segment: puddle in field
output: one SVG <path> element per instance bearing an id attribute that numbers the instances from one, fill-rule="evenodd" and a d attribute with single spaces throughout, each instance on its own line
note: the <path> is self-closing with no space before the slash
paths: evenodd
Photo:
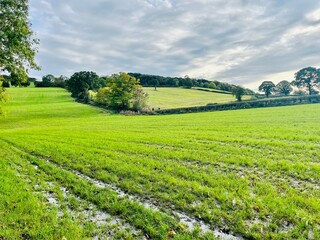
<path id="1" fill-rule="evenodd" d="M 306 194 L 310 194 L 310 190 L 320 191 L 320 182 L 313 179 L 301 179 L 297 178 L 284 174 L 272 171 L 267 169 L 263 169 L 255 166 L 246 167 L 238 165 L 230 164 L 216 163 L 214 164 L 206 162 L 202 163 L 198 161 L 196 162 L 185 162 L 180 164 L 188 167 L 192 167 L 196 166 L 199 170 L 200 168 L 209 174 L 212 174 L 213 169 L 215 173 L 224 174 L 229 173 L 233 173 L 240 178 L 245 178 L 245 177 L 250 179 L 250 176 L 258 176 L 260 179 L 271 182 L 276 186 L 284 183 L 289 185 L 290 187 L 295 189 L 301 192 Z"/>
<path id="2" fill-rule="evenodd" d="M 81 222 L 91 222 L 95 224 L 98 228 L 103 229 L 103 234 L 105 239 L 105 233 L 109 236 L 107 239 L 111 239 L 113 235 L 119 230 L 124 231 L 135 237 L 135 239 L 143 239 L 141 232 L 137 230 L 129 224 L 122 221 L 121 218 L 112 216 L 106 212 L 100 210 L 93 204 L 86 200 L 80 198 L 70 193 L 66 187 L 60 187 L 63 199 L 59 201 L 58 198 L 57 193 L 51 190 L 56 186 L 53 182 L 47 181 L 41 183 L 37 183 L 34 185 L 34 189 L 37 194 L 42 194 L 47 201 L 49 205 L 53 206 L 57 208 L 57 215 L 60 219 L 66 212 L 61 208 L 64 203 L 68 214 L 74 219 L 82 219 Z M 78 206 L 75 208 L 71 208 L 70 201 L 70 197 L 76 200 Z M 32 181 L 27 174 L 23 174 L 27 182 L 31 183 Z M 34 164 L 32 165 L 37 171 L 40 167 Z M 101 236 L 97 235 L 92 238 L 95 239 L 101 239 Z M 16 175 L 21 176 L 21 175 L 18 171 Z M 17 167 L 17 169 L 21 170 L 21 168 Z"/>
<path id="3" fill-rule="evenodd" d="M 78 217 L 81 215 L 87 221 L 95 223 L 98 226 L 102 226 L 103 224 L 107 224 L 111 226 L 115 226 L 120 229 L 125 230 L 136 236 L 142 235 L 138 231 L 134 229 L 135 228 L 130 225 L 131 224 L 125 223 L 119 217 L 115 217 L 106 212 L 97 209 L 95 205 L 72 194 L 64 187 L 60 187 L 60 189 L 65 200 L 67 202 L 70 197 L 74 197 L 80 205 L 80 211 L 71 210 L 69 206 L 68 205 L 68 210 L 73 216 Z M 99 239 L 98 236 L 97 239 Z"/>
<path id="4" fill-rule="evenodd" d="M 47 199 L 49 203 L 53 205 L 58 206 L 58 202 L 56 198 L 52 197 L 48 197 Z"/>
<path id="5" fill-rule="evenodd" d="M 204 234 L 205 233 L 210 232 L 214 234 L 218 238 L 225 240 L 239 240 L 243 239 L 242 237 L 224 233 L 224 232 L 217 230 L 211 230 L 210 226 L 204 222 L 200 220 L 200 221 L 181 212 L 177 211 L 171 210 L 172 214 L 178 217 L 181 223 L 185 225 L 188 229 L 192 231 L 198 226 Z M 149 200 L 143 199 L 143 198 L 126 193 L 122 190 L 114 185 L 103 182 L 92 178 L 75 170 L 72 170 L 73 173 L 79 177 L 87 180 L 91 182 L 96 186 L 100 188 L 106 188 L 114 190 L 118 195 L 120 197 L 125 197 L 132 201 L 136 201 L 143 205 L 144 207 L 152 210 L 159 211 L 159 207 Z"/>
<path id="6" fill-rule="evenodd" d="M 203 233 L 209 232 L 214 234 L 218 238 L 225 240 L 241 240 L 244 239 L 240 236 L 233 236 L 235 235 L 225 233 L 219 230 L 212 230 L 209 225 L 198 219 L 191 217 L 184 213 L 175 210 L 171 210 L 173 215 L 178 217 L 181 223 L 187 226 L 190 231 L 194 230 L 197 226 L 201 229 Z M 104 182 L 90 177 L 78 171 L 74 170 L 69 170 L 63 169 L 66 171 L 70 171 L 79 177 L 83 179 L 87 180 L 91 182 L 96 186 L 100 188 L 106 188 L 111 189 L 116 192 L 119 197 L 125 197 L 130 200 L 138 202 L 146 208 L 157 211 L 160 211 L 157 205 L 151 201 L 142 198 L 137 196 L 128 194 L 121 189 L 114 185 L 110 184 Z M 91 220 L 96 223 L 102 218 L 109 217 L 107 213 L 96 211 L 96 217 L 93 217 Z M 122 223 L 121 219 L 114 218 L 109 220 L 111 224 L 115 223 L 121 225 Z M 124 224 L 122 227 L 124 228 L 129 227 L 131 233 L 137 231 L 133 227 L 128 224 Z M 53 162 L 48 159 L 45 159 L 46 162 L 53 164 L 62 169 L 62 167 Z M 88 209 L 83 212 L 87 215 L 91 215 L 90 209 L 89 211 Z M 60 189 L 67 194 L 67 189 Z"/>

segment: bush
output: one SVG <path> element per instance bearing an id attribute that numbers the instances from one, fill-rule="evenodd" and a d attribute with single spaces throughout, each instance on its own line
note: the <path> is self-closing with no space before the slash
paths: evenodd
<path id="1" fill-rule="evenodd" d="M 145 93 L 142 89 L 141 87 L 137 88 L 136 88 L 133 93 L 132 105 L 132 109 L 136 111 L 140 111 L 140 110 L 148 108 L 147 107 L 147 105 L 148 93 Z"/>

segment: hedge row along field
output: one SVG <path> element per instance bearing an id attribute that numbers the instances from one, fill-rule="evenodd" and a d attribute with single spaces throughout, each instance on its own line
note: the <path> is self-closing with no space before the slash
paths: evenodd
<path id="1" fill-rule="evenodd" d="M 320 239 L 320 104 L 191 114 L 156 116 L 136 116 L 108 115 L 100 109 L 74 102 L 63 89 L 22 89 L 10 89 L 11 101 L 5 105 L 6 117 L 0 120 L 1 168 L 0 201 L 0 237 L 5 239 L 29 237 L 38 239 L 63 238 L 72 239 L 113 236 L 119 239 L 163 239 L 173 237 L 177 239 L 212 239 L 216 236 L 225 236 L 233 239 L 250 238 L 258 239 L 275 238 L 293 238 Z M 95 216 L 107 216 L 101 221 L 94 220 L 86 215 Z M 88 214 L 82 214 L 87 209 L 94 209 Z M 185 221 L 185 216 L 191 217 L 192 221 Z M 206 234 L 201 234 L 201 229 L 206 230 Z"/>
<path id="2" fill-rule="evenodd" d="M 283 97 L 271 98 L 256 100 L 250 100 L 238 102 L 224 103 L 216 104 L 218 103 L 210 103 L 204 106 L 196 106 L 184 107 L 168 109 L 160 109 L 155 111 L 159 114 L 169 114 L 188 113 L 197 112 L 220 111 L 229 110 L 254 108 L 273 107 L 287 106 L 294 105 L 305 104 L 320 103 L 320 95 L 310 95 L 306 96 L 297 96 Z"/>

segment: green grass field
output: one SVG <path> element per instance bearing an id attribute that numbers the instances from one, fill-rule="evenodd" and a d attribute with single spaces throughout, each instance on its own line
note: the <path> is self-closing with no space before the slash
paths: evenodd
<path id="1" fill-rule="evenodd" d="M 73 102 L 66 91 L 62 89 L 17 88 L 8 90 L 11 96 L 11 101 L 4 106 L 6 116 L 0 119 L 0 239 L 60 239 L 64 236 L 68 239 L 82 239 L 95 237 L 121 239 L 165 239 L 170 237 L 173 229 L 176 233 L 174 239 L 213 239 L 214 235 L 210 231 L 203 235 L 199 229 L 204 223 L 214 230 L 245 238 L 260 239 L 320 239 L 320 104 L 284 107 L 159 116 L 135 116 L 107 115 L 101 109 Z M 182 215 L 188 215 L 201 225 L 190 231 Z M 108 215 L 101 221 L 91 220 Z"/>
<path id="2" fill-rule="evenodd" d="M 148 105 L 152 108 L 158 109 L 158 108 L 162 109 L 177 108 L 184 107 L 201 106 L 206 105 L 209 103 L 224 103 L 234 101 L 236 100 L 234 96 L 230 94 L 222 94 L 211 92 L 207 92 L 194 89 L 176 88 L 158 88 L 155 92 L 153 87 L 144 87 L 143 89 L 149 94 Z M 249 96 L 244 96 L 243 100 L 244 99 L 249 99 Z"/>

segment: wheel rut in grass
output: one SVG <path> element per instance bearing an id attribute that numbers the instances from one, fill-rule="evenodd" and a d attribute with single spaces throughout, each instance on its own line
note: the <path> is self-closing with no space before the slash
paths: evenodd
<path id="1" fill-rule="evenodd" d="M 190 216 L 187 214 L 180 211 L 170 210 L 171 214 L 179 219 L 182 224 L 186 226 L 189 230 L 193 231 L 197 227 L 199 227 L 203 233 L 212 232 L 215 236 L 215 237 L 227 240 L 237 240 L 244 239 L 240 236 L 237 236 L 230 234 L 225 233 L 219 230 L 214 230 L 207 224 L 203 221 Z M 91 182 L 96 186 L 100 188 L 106 188 L 111 189 L 117 193 L 119 197 L 127 198 L 132 201 L 135 201 L 142 205 L 146 208 L 155 211 L 161 211 L 159 207 L 158 207 L 156 203 L 148 199 L 135 195 L 129 194 L 118 187 L 109 183 L 104 182 L 93 178 L 78 171 L 74 170 L 68 170 L 76 175 L 81 178 L 87 180 Z M 54 163 L 56 166 L 61 168 L 62 167 Z M 53 162 L 47 159 L 46 159 L 47 162 Z"/>
<path id="2" fill-rule="evenodd" d="M 55 182 L 35 163 L 31 164 L 28 162 L 29 166 L 25 165 L 23 170 L 21 166 L 14 164 L 17 171 L 17 175 L 26 181 L 30 185 L 32 186 L 34 192 L 45 198 L 49 209 L 57 208 L 57 217 L 62 218 L 65 216 L 75 220 L 83 226 L 90 224 L 95 224 L 95 231 L 90 236 L 94 239 L 109 239 L 116 235 L 121 235 L 128 237 L 133 237 L 136 239 L 145 239 L 141 231 L 136 230 L 135 228 L 128 223 L 123 221 L 120 217 L 114 216 L 106 212 L 99 209 L 96 205 L 91 202 L 74 195 L 71 191 Z M 35 169 L 34 174 L 25 169 L 29 167 Z"/>

